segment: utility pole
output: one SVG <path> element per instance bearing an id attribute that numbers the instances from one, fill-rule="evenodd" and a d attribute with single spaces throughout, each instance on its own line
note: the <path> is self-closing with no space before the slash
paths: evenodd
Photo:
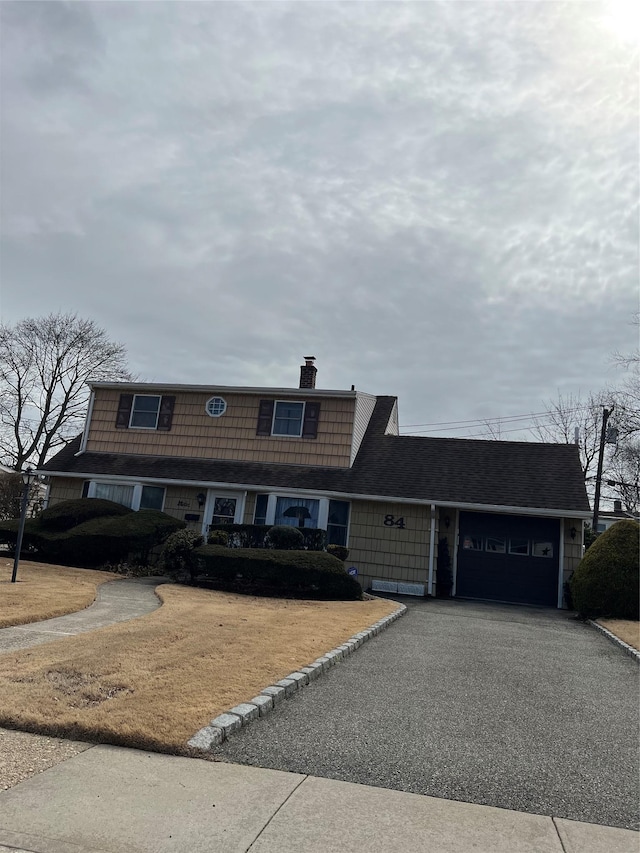
<path id="1" fill-rule="evenodd" d="M 598 521 L 602 473 L 603 465 L 604 449 L 607 431 L 607 422 L 615 406 L 611 406 L 610 410 L 603 406 L 603 415 L 600 439 L 598 463 L 595 486 L 594 507 L 592 526 L 593 533 L 596 534 Z"/>

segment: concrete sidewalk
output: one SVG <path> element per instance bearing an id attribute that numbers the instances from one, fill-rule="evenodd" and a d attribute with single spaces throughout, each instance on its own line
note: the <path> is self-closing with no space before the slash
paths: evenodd
<path id="1" fill-rule="evenodd" d="M 16 651 L 60 639 L 66 636 L 72 636 L 135 618 L 151 612 L 159 607 L 161 603 L 155 593 L 155 587 L 168 581 L 163 577 L 143 577 L 145 578 L 115 580 L 99 585 L 94 603 L 82 610 L 44 621 L 0 629 L 0 653 Z"/>
<path id="2" fill-rule="evenodd" d="M 0 849 L 36 853 L 224 853 L 399 853 L 632 853 L 639 853 L 639 836 L 635 832 L 273 770 L 170 756 L 98 745 L 0 794 Z"/>

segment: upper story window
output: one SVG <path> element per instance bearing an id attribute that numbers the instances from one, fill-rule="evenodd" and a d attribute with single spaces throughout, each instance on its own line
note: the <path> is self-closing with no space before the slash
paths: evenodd
<path id="1" fill-rule="evenodd" d="M 172 426 L 173 414 L 176 396 L 170 395 L 147 395 L 121 394 L 119 402 L 115 425 L 117 429 L 142 429 L 162 431 L 170 431 Z"/>
<path id="2" fill-rule="evenodd" d="M 260 400 L 256 435 L 294 438 L 298 437 L 312 439 L 317 438 L 320 412 L 320 403 L 315 401 L 286 401 Z"/>
<path id="3" fill-rule="evenodd" d="M 295 436 L 300 437 L 302 433 L 303 420 L 305 404 L 300 402 L 296 402 L 276 401 L 274 409 L 272 431 L 272 435 L 287 436 Z"/>
<path id="4" fill-rule="evenodd" d="M 161 400 L 161 396 L 139 395 L 135 395 L 131 411 L 129 426 L 136 428 L 156 429 L 157 427 Z"/>
<path id="5" fill-rule="evenodd" d="M 222 397 L 213 397 L 208 400 L 205 408 L 207 413 L 211 417 L 218 418 L 224 414 L 227 408 L 227 403 Z"/>

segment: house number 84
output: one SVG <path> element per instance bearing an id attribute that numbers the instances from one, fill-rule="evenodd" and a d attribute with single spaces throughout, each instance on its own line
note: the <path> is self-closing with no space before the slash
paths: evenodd
<path id="1" fill-rule="evenodd" d="M 405 529 L 405 524 L 404 517 L 397 518 L 391 514 L 387 514 L 384 518 L 384 522 L 383 522 L 385 526 L 393 526 L 401 529 Z"/>

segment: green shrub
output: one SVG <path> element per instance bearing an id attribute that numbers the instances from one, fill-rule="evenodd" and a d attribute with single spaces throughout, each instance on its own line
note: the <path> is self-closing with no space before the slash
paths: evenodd
<path id="1" fill-rule="evenodd" d="M 196 583 L 214 588 L 257 595 L 328 600 L 358 600 L 363 596 L 359 582 L 347 574 L 342 563 L 334 557 L 324 552 L 290 551 L 259 549 L 231 549 L 208 545 L 197 549 L 198 565 Z"/>
<path id="2" fill-rule="evenodd" d="M 264 540 L 266 535 L 270 529 L 270 525 L 238 524 L 221 524 L 209 526 L 209 540 L 210 544 L 216 544 L 211 541 L 214 533 L 220 531 L 226 534 L 228 547 L 241 548 L 259 548 L 264 547 Z"/>
<path id="3" fill-rule="evenodd" d="M 266 535 L 274 528 L 269 525 L 241 524 L 221 524 L 209 526 L 208 544 L 218 544 L 213 541 L 213 534 L 218 531 L 225 533 L 228 538 L 228 547 L 239 548 L 259 548 L 266 547 L 265 542 Z M 322 529 L 312 528 L 287 528 L 291 529 L 297 529 L 303 537 L 303 547 L 308 550 L 321 551 L 325 549 L 326 531 Z"/>
<path id="4" fill-rule="evenodd" d="M 122 516 L 132 513 L 130 509 L 118 503 L 107 500 L 95 498 L 81 498 L 74 500 L 64 501 L 42 511 L 38 517 L 41 529 L 51 531 L 66 531 L 94 518 L 110 516 Z"/>
<path id="5" fill-rule="evenodd" d="M 631 520 L 623 520 L 614 524 L 600 535 L 584 555 L 570 581 L 570 590 L 575 608 L 583 618 L 595 619 L 601 616 L 637 620 L 639 616 L 639 600 L 640 524 Z"/>
<path id="6" fill-rule="evenodd" d="M 326 551 L 333 556 L 340 560 L 344 562 L 347 558 L 349 554 L 349 549 L 344 546 L 339 545 L 335 544 L 330 544 L 326 546 Z"/>
<path id="7" fill-rule="evenodd" d="M 272 527 L 267 534 L 264 541 L 266 547 L 281 550 L 302 550 L 304 545 L 304 538 L 302 533 L 298 528 L 284 525 Z"/>
<path id="8" fill-rule="evenodd" d="M 229 534 L 223 530 L 217 529 L 209 532 L 208 540 L 208 544 L 217 545 L 228 547 L 229 543 Z"/>
<path id="9" fill-rule="evenodd" d="M 170 535 L 164 544 L 160 559 L 160 565 L 170 576 L 175 581 L 193 580 L 197 566 L 195 550 L 203 545 L 203 536 L 194 530 L 178 530 Z"/>

